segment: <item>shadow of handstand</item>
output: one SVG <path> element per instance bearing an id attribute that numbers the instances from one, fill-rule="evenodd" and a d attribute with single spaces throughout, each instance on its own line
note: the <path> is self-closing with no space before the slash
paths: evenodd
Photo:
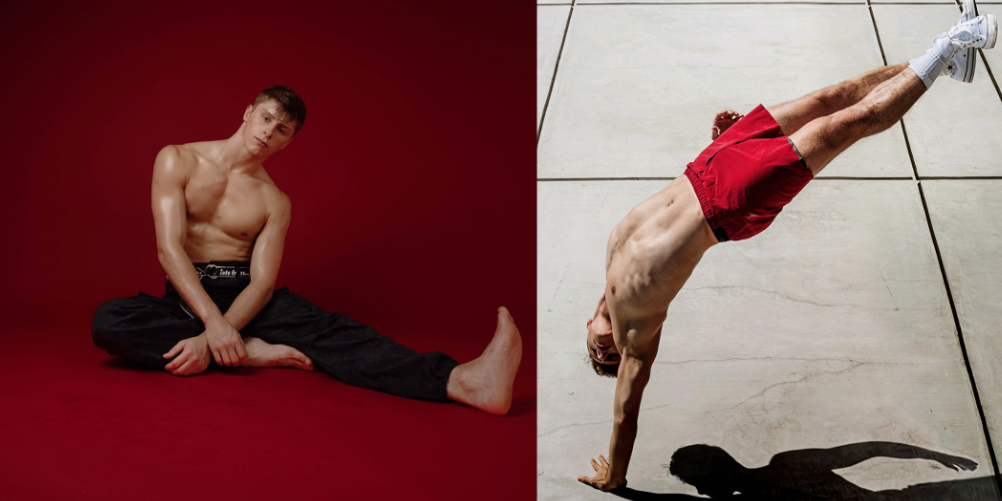
<path id="1" fill-rule="evenodd" d="M 971 460 L 904 444 L 889 442 L 865 442 L 824 449 L 806 449 L 777 453 L 766 466 L 750 469 L 743 466 L 721 448 L 707 445 L 691 445 L 679 449 L 672 455 L 669 471 L 684 482 L 694 486 L 700 493 L 714 499 L 797 500 L 922 501 L 1000 501 L 1000 497 L 995 479 L 990 476 L 912 485 L 900 490 L 871 491 L 850 482 L 833 471 L 851 466 L 875 457 L 931 460 L 958 471 L 977 469 L 977 463 Z M 704 498 L 680 494 L 658 494 L 625 488 L 612 491 L 618 496 L 633 500 L 656 500 L 661 501 Z"/>

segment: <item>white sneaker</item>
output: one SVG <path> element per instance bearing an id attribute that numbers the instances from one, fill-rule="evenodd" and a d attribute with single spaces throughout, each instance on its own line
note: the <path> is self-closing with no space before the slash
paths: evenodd
<path id="1" fill-rule="evenodd" d="M 967 83 L 972 82 L 974 75 L 977 59 L 975 48 L 969 48 L 960 51 L 953 57 L 944 70 L 943 74 L 948 75 L 953 79 Z M 962 0 L 962 12 L 958 24 L 961 24 L 977 17 L 978 15 L 975 0 Z"/>
<path id="2" fill-rule="evenodd" d="M 997 37 L 997 21 L 994 15 L 986 14 L 958 24 L 946 32 L 942 33 L 936 37 L 935 41 L 945 38 L 955 51 L 953 55 L 964 49 L 973 48 L 990 49 L 994 47 Z"/>

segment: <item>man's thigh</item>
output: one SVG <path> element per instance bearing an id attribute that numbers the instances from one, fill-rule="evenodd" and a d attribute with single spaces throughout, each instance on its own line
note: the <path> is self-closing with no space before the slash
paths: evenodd
<path id="1" fill-rule="evenodd" d="M 241 331 L 245 337 L 256 337 L 270 343 L 286 344 L 294 347 L 316 330 L 317 321 L 327 314 L 324 310 L 301 296 L 291 292 L 286 286 L 274 291 L 271 299 L 251 321 Z"/>
<path id="2" fill-rule="evenodd" d="M 858 127 L 854 127 L 852 112 L 845 110 L 836 114 L 815 119 L 790 136 L 790 140 L 803 157 L 806 164 L 815 176 L 835 158 L 863 136 Z"/>

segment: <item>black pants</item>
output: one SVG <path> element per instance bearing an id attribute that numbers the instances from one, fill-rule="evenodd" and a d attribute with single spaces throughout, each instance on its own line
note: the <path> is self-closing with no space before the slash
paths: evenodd
<path id="1" fill-rule="evenodd" d="M 448 402 L 446 387 L 449 375 L 458 363 L 443 352 L 419 353 L 384 336 L 346 316 L 327 312 L 284 287 L 275 290 L 272 298 L 241 332 L 242 336 L 259 338 L 266 342 L 294 347 L 312 359 L 315 367 L 348 384 L 408 398 Z M 165 296 L 159 298 L 140 292 L 135 296 L 110 300 L 99 306 L 94 315 L 91 329 L 94 343 L 109 354 L 162 370 L 170 360 L 163 357 L 178 341 L 200 335 L 205 329 L 203 322 L 182 307 L 182 299 L 168 279 Z M 240 278 L 200 276 L 201 284 L 223 314 L 250 281 L 249 277 Z M 205 263 L 195 263 L 196 268 L 203 268 Z"/>

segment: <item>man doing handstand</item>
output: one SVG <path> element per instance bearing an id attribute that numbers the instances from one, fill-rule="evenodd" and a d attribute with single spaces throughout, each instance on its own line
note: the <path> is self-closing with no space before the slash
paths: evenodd
<path id="1" fill-rule="evenodd" d="M 205 370 L 213 358 L 218 365 L 262 367 L 287 366 L 308 370 L 316 367 L 349 384 L 409 398 L 436 401 L 458 401 L 492 414 L 505 414 L 510 408 L 513 382 L 521 357 L 521 337 L 507 309 L 500 307 L 495 335 L 480 357 L 463 365 L 441 352 L 420 354 L 341 314 L 329 313 L 286 288 L 274 290 L 291 216 L 290 198 L 276 186 L 261 164 L 268 158 L 290 144 L 305 122 L 306 108 L 299 96 L 288 87 L 276 86 L 263 90 L 245 111 L 242 124 L 230 139 L 163 147 L 156 159 L 153 170 L 152 205 L 160 263 L 165 271 L 165 295 L 159 298 L 144 294 L 107 301 L 97 308 L 91 325 L 94 344 L 111 354 L 177 375 L 193 375 Z"/>
<path id="2" fill-rule="evenodd" d="M 976 17 L 975 0 L 965 0 L 961 22 L 935 39 L 932 49 L 908 63 L 880 68 L 767 110 L 761 104 L 744 117 L 730 110 L 716 115 L 712 144 L 688 165 L 684 175 L 674 179 L 667 187 L 632 209 L 611 233 L 607 244 L 606 287 L 592 318 L 587 321 L 587 348 L 596 372 L 618 378 L 614 406 L 614 423 L 608 457 L 590 461 L 597 475 L 578 479 L 601 490 L 623 487 L 636 435 L 641 400 L 657 352 L 668 307 L 708 248 L 722 241 L 747 239 L 766 229 L 785 205 L 836 156 L 858 140 L 892 127 L 943 72 L 958 80 L 969 82 L 973 72 L 977 48 L 989 49 L 995 45 L 997 25 L 994 15 Z"/>

